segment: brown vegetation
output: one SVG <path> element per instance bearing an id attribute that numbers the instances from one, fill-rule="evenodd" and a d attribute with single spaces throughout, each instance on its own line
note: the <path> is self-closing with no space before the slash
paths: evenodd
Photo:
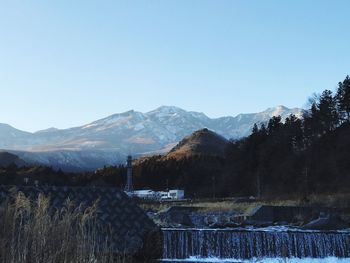
<path id="1" fill-rule="evenodd" d="M 32 201 L 21 193 L 18 193 L 12 200 L 2 204 L 0 212 L 0 262 L 9 263 L 28 263 L 32 262 L 49 263 L 64 262 L 68 263 L 79 262 L 99 262 L 103 263 L 108 262 L 114 262 L 112 250 L 107 237 L 102 237 L 98 234 L 100 230 L 95 221 L 96 204 L 83 210 L 78 206 L 75 206 L 68 198 L 63 208 L 53 211 L 50 207 L 50 199 L 40 194 L 37 200 Z"/>
<path id="2" fill-rule="evenodd" d="M 196 155 L 217 156 L 223 157 L 226 149 L 229 143 L 225 138 L 207 129 L 204 129 L 197 131 L 185 138 L 176 145 L 164 158 L 167 159 L 171 158 L 180 159 Z"/>

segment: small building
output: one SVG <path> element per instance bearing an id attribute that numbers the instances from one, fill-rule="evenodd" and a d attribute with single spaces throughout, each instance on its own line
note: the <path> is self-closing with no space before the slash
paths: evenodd
<path id="1" fill-rule="evenodd" d="M 184 199 L 184 190 L 183 190 L 173 189 L 175 190 L 170 190 L 168 191 L 168 195 L 169 199 Z"/>
<path id="2" fill-rule="evenodd" d="M 177 200 L 184 199 L 184 190 L 172 189 L 174 190 L 164 191 L 155 191 L 147 189 L 142 189 L 144 190 L 136 190 L 131 193 L 131 195 L 129 192 L 129 195 L 144 199 L 165 200 Z"/>
<path id="3" fill-rule="evenodd" d="M 153 191 L 154 190 L 145 189 L 143 190 L 136 190 L 132 192 L 132 195 L 140 198 L 147 199 L 156 199 L 157 197 L 157 192 Z"/>

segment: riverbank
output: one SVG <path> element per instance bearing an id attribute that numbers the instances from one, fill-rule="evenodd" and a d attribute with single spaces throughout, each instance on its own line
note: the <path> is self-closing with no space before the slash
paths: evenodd
<path id="1" fill-rule="evenodd" d="M 344 208 L 350 208 L 350 193 L 337 193 L 335 194 L 312 194 L 304 197 L 287 195 L 285 196 L 257 198 L 253 197 L 243 197 L 221 198 L 207 198 L 197 199 L 175 200 L 162 200 L 158 201 L 150 200 L 138 199 L 137 202 L 141 208 L 142 208 L 146 211 L 151 210 L 159 212 L 160 211 L 175 206 L 197 207 L 201 211 L 213 212 L 218 211 L 224 212 L 233 210 L 239 213 L 247 213 L 252 209 L 258 205 L 287 206 L 333 207 Z M 350 220 L 350 210 L 348 214 Z"/>
<path id="2" fill-rule="evenodd" d="M 252 197 L 248 197 L 220 199 L 204 199 L 169 201 L 161 201 L 137 200 L 138 204 L 146 211 L 148 215 L 155 223 L 161 227 L 186 228 L 231 228 L 251 226 L 262 227 L 277 225 L 288 225 L 292 227 L 300 227 L 305 229 L 336 230 L 349 228 L 350 224 L 350 210 L 348 202 L 350 198 L 350 194 L 333 195 L 311 196 L 307 199 L 303 198 L 269 199 L 256 199 Z"/>

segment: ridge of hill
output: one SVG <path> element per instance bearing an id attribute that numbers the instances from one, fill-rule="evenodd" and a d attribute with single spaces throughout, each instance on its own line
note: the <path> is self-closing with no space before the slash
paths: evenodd
<path id="1" fill-rule="evenodd" d="M 220 156 L 224 156 L 226 148 L 230 142 L 227 139 L 214 132 L 205 128 L 200 130 L 196 131 L 189 136 L 186 137 L 182 140 L 172 149 L 170 151 L 166 156 L 168 158 L 172 158 L 179 159 L 195 155 Z"/>

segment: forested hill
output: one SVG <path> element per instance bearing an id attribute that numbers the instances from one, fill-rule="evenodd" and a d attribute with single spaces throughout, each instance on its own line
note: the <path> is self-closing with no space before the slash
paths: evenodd
<path id="1" fill-rule="evenodd" d="M 255 125 L 250 136 L 237 141 L 231 141 L 227 148 L 224 156 L 194 155 L 178 160 L 171 158 L 165 159 L 159 156 L 150 158 L 135 167 L 135 183 L 137 188 L 146 188 L 163 189 L 169 187 L 184 188 L 189 195 L 198 196 L 268 195 L 272 196 L 291 193 L 301 195 L 306 195 L 310 193 L 341 192 L 350 190 L 350 80 L 348 76 L 344 81 L 340 83 L 335 93 L 327 90 L 314 99 L 309 110 L 302 119 L 290 115 L 283 123 L 280 117 L 272 117 L 267 125 Z"/>
<path id="2" fill-rule="evenodd" d="M 0 167 L 6 167 L 12 165 L 20 166 L 24 166 L 25 164 L 25 162 L 17 156 L 17 155 L 6 152 L 0 152 Z"/>
<path id="3" fill-rule="evenodd" d="M 217 156 L 224 157 L 229 141 L 216 133 L 205 128 L 197 131 L 186 137 L 182 140 L 167 154 L 161 159 L 166 159 L 173 158 L 179 160 L 184 158 L 193 156 L 197 155 L 202 156 Z"/>

